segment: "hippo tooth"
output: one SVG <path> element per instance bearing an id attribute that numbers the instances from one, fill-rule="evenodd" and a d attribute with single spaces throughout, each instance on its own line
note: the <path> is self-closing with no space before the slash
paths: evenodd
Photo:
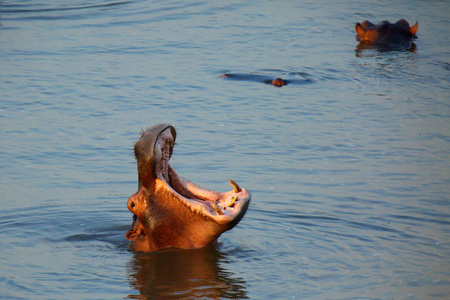
<path id="1" fill-rule="evenodd" d="M 229 207 L 233 206 L 236 201 L 237 200 L 239 196 L 237 195 L 236 195 L 227 206 Z"/>
<path id="2" fill-rule="evenodd" d="M 240 193 L 241 189 L 237 183 L 231 179 L 229 179 L 230 183 L 233 188 L 234 192 L 238 193 L 239 191 Z"/>
<path id="3" fill-rule="evenodd" d="M 211 203 L 212 208 L 216 211 L 216 213 L 220 215 L 224 215 L 224 214 L 221 210 L 217 205 L 216 203 L 212 202 Z"/>

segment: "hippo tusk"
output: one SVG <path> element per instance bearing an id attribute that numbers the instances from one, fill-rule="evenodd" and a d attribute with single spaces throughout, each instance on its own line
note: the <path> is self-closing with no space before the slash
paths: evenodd
<path id="1" fill-rule="evenodd" d="M 216 211 L 216 213 L 220 215 L 224 215 L 224 214 L 220 208 L 218 207 L 216 203 L 212 202 L 211 203 L 212 208 Z"/>
<path id="2" fill-rule="evenodd" d="M 229 179 L 231 186 L 232 186 L 235 193 L 239 193 L 241 190 L 241 189 L 237 183 L 231 179 Z"/>
<path id="3" fill-rule="evenodd" d="M 240 196 L 236 195 L 227 206 L 228 207 L 232 207 L 238 198 Z"/>

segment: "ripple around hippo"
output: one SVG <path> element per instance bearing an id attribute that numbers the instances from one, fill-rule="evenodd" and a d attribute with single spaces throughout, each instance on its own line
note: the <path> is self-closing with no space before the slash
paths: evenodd
<path id="1" fill-rule="evenodd" d="M 275 86 L 276 87 L 281 87 L 290 84 L 300 85 L 312 82 L 312 79 L 300 78 L 290 78 L 286 79 L 284 78 L 255 73 L 225 73 L 219 77 L 224 78 L 231 80 L 240 81 L 250 81 L 263 83 Z M 298 75 L 298 73 L 288 73 L 288 77 L 289 76 Z"/>

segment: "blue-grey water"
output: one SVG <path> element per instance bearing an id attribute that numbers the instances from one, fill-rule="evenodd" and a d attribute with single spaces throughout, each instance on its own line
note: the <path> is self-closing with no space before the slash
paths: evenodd
<path id="1" fill-rule="evenodd" d="M 387 299 L 449 299 L 450 290 L 450 1 L 178 1 L 116 0 L 26 1 L 0 0 L 0 194 L 0 299 L 9 299 Z M 124 236 L 131 224 L 131 214 L 125 205 L 129 196 L 137 191 L 137 172 L 132 148 L 142 129 L 163 122 L 174 124 L 179 134 L 171 165 L 183 176 L 203 186 L 220 191 L 229 191 L 228 177 L 253 192 L 248 213 L 235 229 L 220 236 L 218 243 L 199 250 L 173 250 L 150 254 L 135 254 L 129 250 Z M 376 22 L 403 18 L 420 26 L 414 49 L 398 51 L 359 48 L 355 39 L 354 24 L 366 19 Z M 219 76 L 229 72 L 267 75 L 304 82 L 278 88 L 255 81 L 231 81 Z"/>

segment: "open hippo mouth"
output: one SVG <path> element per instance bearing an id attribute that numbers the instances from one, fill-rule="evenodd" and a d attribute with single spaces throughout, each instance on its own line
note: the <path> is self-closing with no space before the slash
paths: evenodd
<path id="1" fill-rule="evenodd" d="M 251 194 L 246 189 L 242 189 L 234 181 L 229 179 L 233 190 L 223 193 L 205 189 L 178 175 L 168 162 L 172 156 L 176 135 L 175 127 L 161 123 L 145 131 L 135 146 L 135 154 L 138 166 L 139 184 L 138 192 L 131 196 L 128 201 L 128 208 L 134 215 L 132 229 L 125 235 L 130 241 L 130 247 L 136 251 L 150 252 L 169 247 L 190 248 L 197 248 L 202 247 L 214 241 L 224 232 L 232 228 L 242 219 L 249 205 Z"/>

